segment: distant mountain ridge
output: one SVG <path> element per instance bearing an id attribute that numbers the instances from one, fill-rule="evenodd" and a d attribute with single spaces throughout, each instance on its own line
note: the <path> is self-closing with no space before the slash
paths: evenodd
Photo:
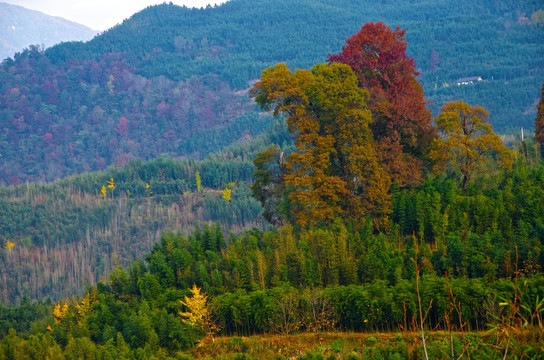
<path id="1" fill-rule="evenodd" d="M 0 2 L 0 59 L 4 59 L 8 57 L 13 57 L 16 52 L 20 52 L 32 45 L 36 45 L 49 47 L 64 41 L 84 41 L 89 40 L 99 32 L 91 29 L 83 25 L 75 23 L 59 17 L 50 16 L 35 10 L 30 10 L 23 7 L 2 2 Z"/>
<path id="2" fill-rule="evenodd" d="M 111 165 L 122 165 L 132 158 L 151 159 L 162 155 L 202 158 L 235 142 L 255 136 L 267 128 L 271 119 L 262 116 L 244 92 L 264 69 L 279 62 L 285 62 L 292 68 L 308 68 L 340 50 L 346 40 L 367 21 L 384 21 L 388 26 L 406 28 L 408 55 L 415 58 L 425 94 L 435 113 L 446 102 L 459 99 L 488 108 L 495 130 L 512 132 L 519 127 L 532 128 L 544 72 L 542 60 L 544 27 L 519 16 L 533 14 L 543 6 L 538 0 L 472 1 L 446 1 L 417 0 L 408 2 L 339 0 L 333 3 L 322 0 L 257 0 L 251 1 L 231 0 L 219 6 L 196 10 L 167 4 L 151 6 L 87 42 L 67 42 L 42 51 L 30 49 L 11 61 L 5 61 L 0 68 L 0 183 L 17 184 L 28 181 L 52 181 L 72 174 L 104 169 Z M 456 79 L 477 75 L 484 80 L 470 85 L 455 86 Z"/>

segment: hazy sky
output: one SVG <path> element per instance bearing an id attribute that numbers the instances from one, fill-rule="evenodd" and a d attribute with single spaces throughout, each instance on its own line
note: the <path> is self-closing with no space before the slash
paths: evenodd
<path id="1" fill-rule="evenodd" d="M 165 2 L 164 0 L 0 0 L 1 1 L 39 11 L 49 15 L 58 16 L 87 26 L 95 30 L 105 30 L 111 27 L 150 5 L 159 4 Z M 204 7 L 209 4 L 213 5 L 225 2 L 225 0 L 171 0 L 171 2 L 177 5 L 184 5 L 188 7 Z"/>

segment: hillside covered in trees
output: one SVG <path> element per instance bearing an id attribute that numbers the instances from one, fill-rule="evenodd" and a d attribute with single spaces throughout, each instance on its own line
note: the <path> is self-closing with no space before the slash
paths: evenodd
<path id="1" fill-rule="evenodd" d="M 103 359 L 117 358 L 166 359 L 205 358 L 225 346 L 231 354 L 221 356 L 238 359 L 267 358 L 330 359 L 509 358 L 543 358 L 544 260 L 544 168 L 541 132 L 543 94 L 537 107 L 535 138 L 524 139 L 507 148 L 491 126 L 489 112 L 482 106 L 451 100 L 434 117 L 427 107 L 415 61 L 407 55 L 406 31 L 378 22 L 366 22 L 340 49 L 309 69 L 291 69 L 284 62 L 265 68 L 248 93 L 274 125 L 258 136 L 235 144 L 203 161 L 164 157 L 147 162 L 135 159 L 124 166 L 60 180 L 52 184 L 29 184 L 2 188 L 3 234 L 20 238 L 4 239 L 1 254 L 4 301 L 15 301 L 15 305 L 0 306 L 0 358 Z M 356 345 L 324 344 L 319 336 L 309 352 L 280 353 L 289 347 L 280 344 L 273 350 L 254 341 L 249 346 L 240 335 L 320 333 L 327 332 L 368 332 L 387 339 L 380 344 L 372 334 Z M 216 335 L 234 336 L 219 346 L 213 341 Z M 187 227 L 195 220 L 209 221 L 189 232 Z M 85 291 L 78 296 L 66 297 L 85 285 Z M 144 252 L 148 253 L 125 266 L 128 259 Z M 50 294 L 61 295 L 58 301 L 42 298 Z M 269 227 L 260 221 L 260 210 Z"/>
<path id="2" fill-rule="evenodd" d="M 408 2 L 338 1 L 255 1 L 231 0 L 219 6 L 202 9 L 191 9 L 165 4 L 150 7 L 88 42 L 65 43 L 43 51 L 35 46 L 3 61 L 0 67 L 0 183 L 17 185 L 29 181 L 51 181 L 74 174 L 104 169 L 111 165 L 123 165 L 133 158 L 148 160 L 162 155 L 202 158 L 235 142 L 257 136 L 271 124 L 270 118 L 259 115 L 246 91 L 264 68 L 283 61 L 291 68 L 308 69 L 340 50 L 344 40 L 359 30 L 362 23 L 380 20 L 407 30 L 408 56 L 415 59 L 425 95 L 435 113 L 446 102 L 459 99 L 486 107 L 496 130 L 510 132 L 519 127 L 532 128 L 541 79 L 544 28 L 538 15 L 541 5 L 537 0 L 511 1 L 435 1 L 421 0 Z M 457 79 L 477 76 L 483 80 L 469 85 L 456 85 Z"/>
<path id="3" fill-rule="evenodd" d="M 212 298 L 208 305 L 220 335 L 234 336 L 223 351 L 235 352 L 259 351 L 240 337 L 266 333 L 285 334 L 332 331 L 399 332 L 393 342 L 386 341 L 376 348 L 376 342 L 368 340 L 350 349 L 350 359 L 373 357 L 378 351 L 385 358 L 424 358 L 421 344 L 414 332 L 418 326 L 418 291 L 425 309 L 429 309 L 424 322 L 424 328 L 455 331 L 452 351 L 456 354 L 469 354 L 471 358 L 510 358 L 524 354 L 537 358 L 542 355 L 542 294 L 544 290 L 542 242 L 544 235 L 544 165 L 518 151 L 513 169 L 476 178 L 465 191 L 454 178 L 438 176 L 411 190 L 393 189 L 390 230 L 376 233 L 371 217 L 361 222 L 333 219 L 330 224 L 302 228 L 290 224 L 267 231 L 255 229 L 226 237 L 218 226 L 204 226 L 189 234 L 165 232 L 147 255 L 126 268 L 116 267 L 107 279 L 87 288 L 84 296 L 61 299 L 57 304 L 47 300 L 30 302 L 27 296 L 15 307 L 7 305 L 0 306 L 0 354 L 5 358 L 30 359 L 47 355 L 54 360 L 87 355 L 83 358 L 192 358 L 186 353 L 194 349 L 194 354 L 218 351 L 213 343 L 204 348 L 193 348 L 195 341 L 206 335 L 202 327 L 187 324 L 179 313 L 189 311 L 179 301 L 194 296 L 188 289 L 195 285 Z M 450 353 L 450 341 L 427 333 L 429 354 L 438 357 Z M 3 268 L 13 267 L 24 243 L 2 249 Z M 100 246 L 123 242 L 123 234 L 118 232 Z M 76 247 L 72 253 L 52 256 L 59 263 L 79 252 Z M 336 348 L 332 342 L 313 349 L 322 353 Z M 121 188 L 130 187 L 119 182 L 115 189 L 121 198 Z M 39 260 L 44 247 L 31 256 Z M 415 276 L 419 276 L 419 291 L 415 285 Z M 286 346 L 279 344 L 274 349 L 278 351 Z"/>

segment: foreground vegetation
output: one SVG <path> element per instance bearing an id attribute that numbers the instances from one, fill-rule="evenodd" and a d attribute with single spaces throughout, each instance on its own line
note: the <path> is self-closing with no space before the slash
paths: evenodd
<path id="1" fill-rule="evenodd" d="M 210 342 L 180 353 L 170 358 L 163 352 L 158 352 L 154 358 L 187 360 L 208 359 L 264 360 L 273 359 L 323 360 L 344 359 L 354 360 L 361 359 L 379 359 L 392 360 L 424 358 L 418 335 L 414 332 L 382 333 L 324 332 L 319 334 L 307 333 L 295 335 L 255 335 L 247 337 L 226 336 L 218 337 L 214 342 Z M 454 333 L 452 337 L 446 332 L 432 332 L 428 334 L 430 341 L 429 358 L 444 359 L 456 358 L 462 353 L 464 358 L 481 359 L 502 359 L 503 355 L 496 346 L 490 345 L 496 335 L 489 333 Z M 39 343 L 40 339 L 36 338 L 26 341 L 11 336 L 13 353 L 17 359 L 117 359 L 150 358 L 144 355 L 139 357 L 122 347 L 117 350 L 114 346 L 94 348 L 90 347 L 82 352 L 73 347 L 63 355 L 59 352 L 43 346 L 39 349 L 32 347 Z M 535 338 L 535 333 L 530 337 L 521 333 L 511 354 L 519 359 L 540 359 L 544 351 L 536 343 L 543 337 Z M 51 336 L 47 335 L 41 339 L 43 344 L 51 340 Z M 536 348 L 528 344 L 536 344 Z"/>
<path id="2" fill-rule="evenodd" d="M 312 333 L 305 333 L 291 336 L 281 335 L 263 335 L 244 337 L 220 337 L 216 341 L 194 349 L 187 353 L 195 359 L 213 358 L 222 359 L 289 359 L 310 360 L 343 359 L 355 360 L 360 359 L 381 359 L 392 360 L 424 358 L 423 350 L 420 345 L 419 335 L 415 332 L 383 333 L 325 332 L 316 334 Z M 430 339 L 429 358 L 444 359 L 455 358 L 461 354 L 466 358 L 479 359 L 502 359 L 502 354 L 494 347 L 489 345 L 494 334 L 474 333 L 453 333 L 453 357 L 450 336 L 447 332 L 433 332 L 428 334 Z M 527 344 L 534 343 L 535 338 L 529 340 L 522 338 L 514 354 L 519 358 L 538 358 L 542 353 L 542 349 L 533 349 Z"/>
<path id="3" fill-rule="evenodd" d="M 165 233 L 146 258 L 125 269 L 119 268 L 112 272 L 109 280 L 88 289 L 84 297 L 66 299 L 57 303 L 24 299 L 18 307 L 0 307 L 1 356 L 8 358 L 66 358 L 182 358 L 220 355 L 229 358 L 259 358 L 281 354 L 286 357 L 315 358 L 335 356 L 349 358 L 420 358 L 423 350 L 418 329 L 420 297 L 423 308 L 427 349 L 432 356 L 450 358 L 449 331 L 455 332 L 453 343 L 456 357 L 463 353 L 469 358 L 499 358 L 525 355 L 532 359 L 542 357 L 542 319 L 544 280 L 541 270 L 544 214 L 542 200 L 544 166 L 537 164 L 529 167 L 524 157 L 518 159 L 513 170 L 477 178 L 466 193 L 455 181 L 442 178 L 431 179 L 417 189 L 393 194 L 392 229 L 376 234 L 370 220 L 360 224 L 336 220 L 332 226 L 304 228 L 288 225 L 273 231 L 250 230 L 239 236 L 224 237 L 223 232 L 207 226 L 189 235 Z M 212 341 L 203 328 L 185 323 L 179 313 L 188 309 L 178 301 L 193 294 L 187 289 L 194 284 L 212 297 L 208 305 L 220 334 L 234 337 L 194 348 L 201 338 L 205 344 Z M 310 335 L 290 337 L 240 338 L 260 334 L 324 333 L 328 331 L 363 332 L 369 335 L 322 335 L 311 340 L 299 340 Z M 293 341 L 315 343 L 288 349 Z M 420 276 L 419 294 L 415 285 L 418 268 Z"/>

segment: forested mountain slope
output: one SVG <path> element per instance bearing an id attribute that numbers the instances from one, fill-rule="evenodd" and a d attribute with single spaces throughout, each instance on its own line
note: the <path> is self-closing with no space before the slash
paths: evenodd
<path id="1" fill-rule="evenodd" d="M 290 67 L 307 68 L 318 62 L 324 62 L 328 54 L 338 52 L 346 39 L 368 21 L 381 21 L 407 30 L 408 54 L 415 58 L 427 98 L 434 103 L 433 110 L 450 100 L 462 99 L 468 103 L 478 103 L 488 109 L 495 127 L 498 131 L 521 126 L 531 129 L 543 73 L 544 26 L 530 16 L 542 7 L 538 1 L 435 1 L 421 0 L 408 2 L 336 1 L 252 1 L 232 0 L 222 5 L 203 9 L 190 9 L 166 4 L 150 7 L 86 43 L 76 42 L 62 44 L 41 52 L 34 48 L 3 62 L 0 68 L 0 157 L 0 183 L 11 184 L 40 180 L 51 181 L 71 174 L 103 169 L 112 164 L 122 165 L 132 158 L 150 159 L 161 155 L 203 157 L 235 141 L 257 135 L 271 123 L 269 118 L 258 116 L 245 91 L 250 81 L 259 77 L 261 70 L 278 62 L 286 62 Z M 483 80 L 471 85 L 455 86 L 456 79 L 477 75 Z"/>
<path id="2" fill-rule="evenodd" d="M 8 57 L 13 57 L 16 52 L 20 52 L 30 45 L 37 45 L 48 47 L 59 43 L 63 41 L 84 41 L 89 40 L 98 33 L 83 25 L 79 24 L 57 17 L 50 16 L 40 12 L 27 9 L 14 5 L 0 2 L 0 59 L 4 59 Z"/>
<path id="3" fill-rule="evenodd" d="M 148 163 L 132 162 L 122 169 L 113 169 L 103 172 L 69 178 L 61 182 L 49 185 L 30 184 L 1 190 L 0 211 L 3 252 L 0 256 L 2 266 L 0 291 L 2 303 L 13 301 L 25 294 L 33 298 L 52 297 L 56 299 L 78 293 L 88 284 L 93 284 L 119 265 L 125 266 L 148 251 L 164 231 L 174 229 L 185 233 L 192 232 L 195 225 L 207 222 L 213 222 L 238 232 L 245 228 L 261 225 L 259 203 L 250 197 L 249 182 L 252 172 L 251 164 L 238 161 L 224 166 L 218 161 L 200 162 L 162 158 Z M 102 186 L 107 186 L 106 181 L 112 179 L 116 188 L 108 188 L 105 198 L 100 196 Z M 225 201 L 222 197 L 223 191 L 228 185 L 231 190 L 231 201 Z M 197 190 L 196 175 L 198 170 L 202 186 Z"/>
<path id="4" fill-rule="evenodd" d="M 392 231 L 376 233 L 370 219 L 354 222 L 337 219 L 329 225 L 304 228 L 288 225 L 267 232 L 254 229 L 226 239 L 218 226 L 206 226 L 187 236 L 170 232 L 164 234 L 147 255 L 127 268 L 118 268 L 111 272 L 109 280 L 87 288 L 84 296 L 61 299 L 56 305 L 44 300 L 32 303 L 25 297 L 17 307 L 0 305 L 0 349 L 5 357 L 20 358 L 27 354 L 56 354 L 58 358 L 76 358 L 82 354 L 97 357 L 164 359 L 189 358 L 183 353 L 193 348 L 193 354 L 202 354 L 203 348 L 223 356 L 209 337 L 215 332 L 229 336 L 229 351 L 246 353 L 252 340 L 238 338 L 256 334 L 285 334 L 291 336 L 267 352 L 285 350 L 285 342 L 297 342 L 299 332 L 324 334 L 339 331 L 348 339 L 347 331 L 387 334 L 395 343 L 382 349 L 389 358 L 424 358 L 420 338 L 416 331 L 423 303 L 427 312 L 423 321 L 430 358 L 439 358 L 446 354 L 470 354 L 472 358 L 515 359 L 522 355 L 542 359 L 542 292 L 544 288 L 542 242 L 544 231 L 544 166 L 533 159 L 520 156 L 513 169 L 477 179 L 467 193 L 451 179 L 441 176 L 428 180 L 421 188 L 403 191 L 395 190 Z M 372 343 L 352 347 L 348 357 L 334 350 L 334 358 L 375 358 Z M 147 167 L 128 166 L 128 173 L 144 175 Z M 196 286 L 211 297 L 209 302 L 196 297 Z M 189 315 L 204 317 L 207 311 L 209 316 L 197 322 L 186 320 Z M 320 338 L 313 344 L 321 354 L 324 350 Z M 14 255 L 14 247 L 1 253 L 4 258 Z M 437 330 L 450 336 L 449 342 L 437 334 Z M 257 358 L 265 358 L 261 347 Z M 301 356 L 297 359 L 325 358 Z M 207 337 L 197 348 L 196 342 Z M 209 331 L 210 323 L 218 327 Z"/>
<path id="5" fill-rule="evenodd" d="M 72 176 L 49 184 L 32 183 L 0 188 L 0 302 L 17 302 L 25 295 L 33 299 L 48 298 L 59 299 L 81 292 L 87 284 L 93 284 L 106 277 L 114 267 L 127 265 L 149 251 L 165 231 L 175 230 L 185 234 L 192 233 L 197 225 L 205 232 L 218 233 L 217 226 L 237 233 L 252 227 L 263 228 L 265 224 L 261 216 L 261 204 L 251 197 L 250 185 L 254 168 L 251 162 L 256 154 L 271 143 L 288 144 L 285 126 L 277 123 L 266 132 L 252 140 L 232 145 L 221 153 L 202 161 L 164 157 L 149 161 L 133 160 L 121 168 L 111 167 L 104 171 Z M 223 193 L 226 188 L 231 189 L 230 200 L 223 199 Z M 114 188 L 106 187 L 113 178 Z M 102 185 L 107 193 L 101 197 Z"/>

